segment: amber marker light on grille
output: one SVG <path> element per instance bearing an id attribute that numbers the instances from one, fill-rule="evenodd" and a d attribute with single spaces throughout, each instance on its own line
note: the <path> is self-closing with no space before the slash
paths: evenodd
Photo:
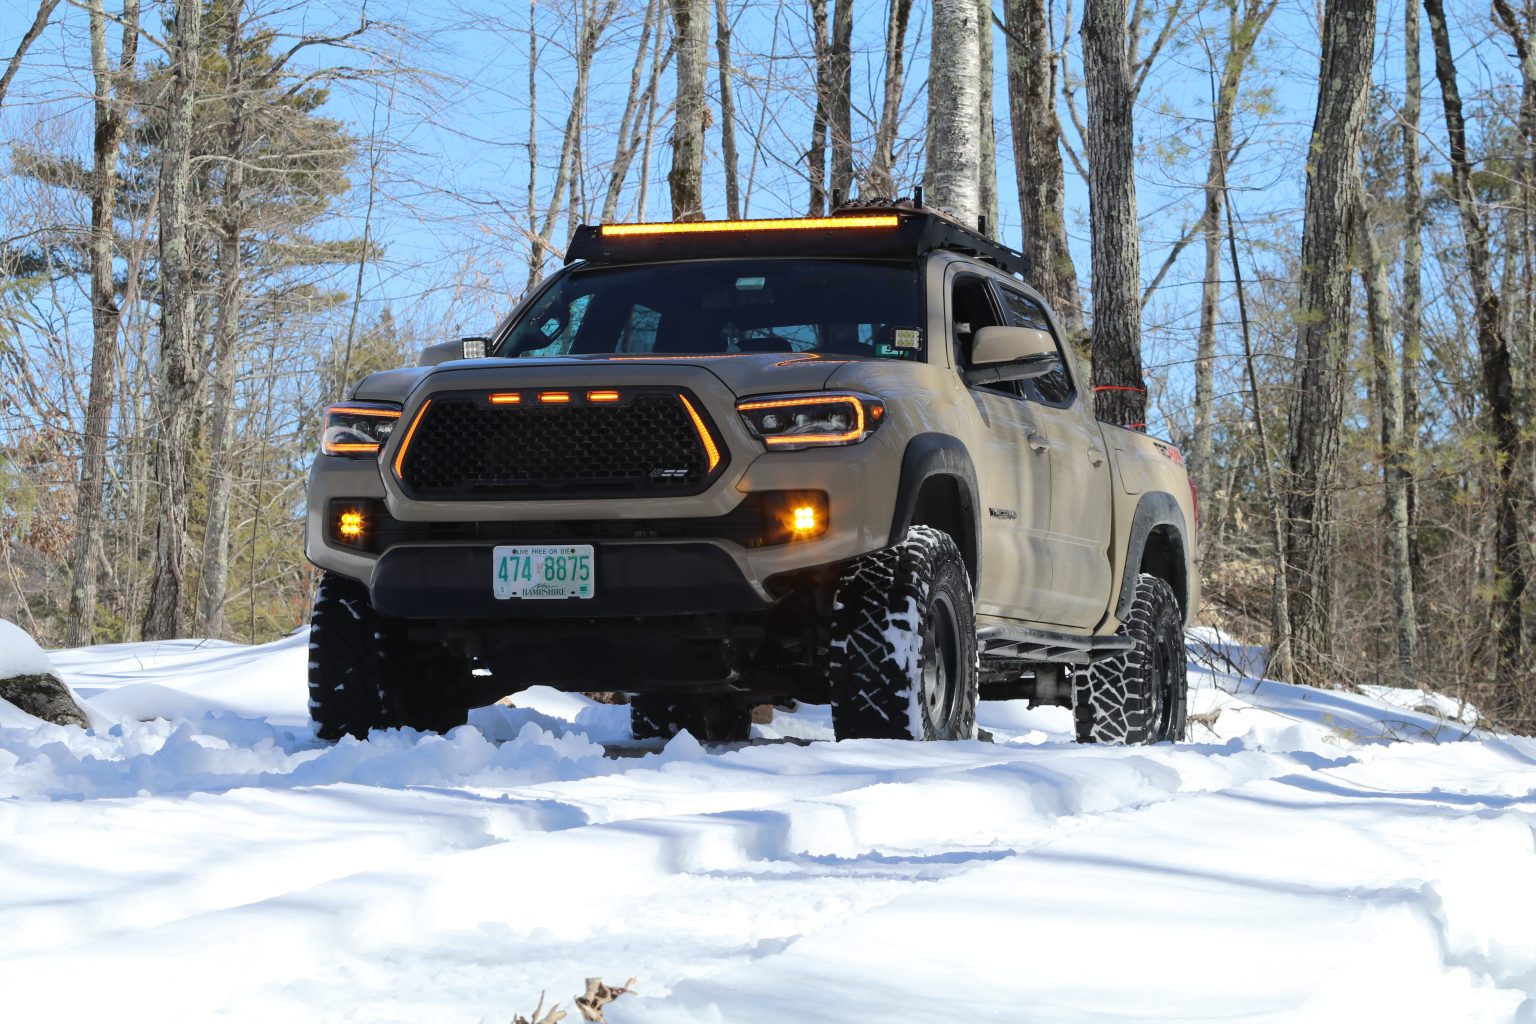
<path id="1" fill-rule="evenodd" d="M 618 391 L 610 390 L 595 390 L 586 392 L 586 398 L 588 402 L 597 403 L 612 403 L 620 400 L 620 395 Z"/>
<path id="2" fill-rule="evenodd" d="M 703 420 L 687 397 L 679 395 L 680 400 L 688 413 L 705 448 L 709 462 L 709 471 L 712 472 L 720 462 L 720 453 Z"/>
<path id="3" fill-rule="evenodd" d="M 545 404 L 565 404 L 571 402 L 571 395 L 567 392 L 548 391 L 539 393 L 538 398 L 539 402 Z"/>
<path id="4" fill-rule="evenodd" d="M 419 409 L 402 441 L 395 460 L 394 465 L 396 476 L 403 478 L 403 461 L 413 437 L 415 431 L 419 425 L 425 413 L 432 403 L 432 399 L 428 398 Z"/>
<path id="5" fill-rule="evenodd" d="M 900 223 L 897 215 L 859 215 L 841 217 L 741 220 L 732 221 L 603 225 L 600 230 L 602 238 L 616 238 L 690 234 L 787 231 L 825 229 L 849 230 L 898 227 Z"/>
<path id="6" fill-rule="evenodd" d="M 498 405 L 519 404 L 521 401 L 521 393 L 496 393 L 490 395 L 489 400 L 493 405 Z"/>

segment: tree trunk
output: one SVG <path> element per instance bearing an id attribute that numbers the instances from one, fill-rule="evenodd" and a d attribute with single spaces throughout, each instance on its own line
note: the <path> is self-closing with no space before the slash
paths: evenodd
<path id="1" fill-rule="evenodd" d="M 834 0 L 832 26 L 828 56 L 829 85 L 828 124 L 831 142 L 831 193 L 845 202 L 849 199 L 853 176 L 851 38 L 853 22 L 853 0 Z"/>
<path id="2" fill-rule="evenodd" d="M 829 55 L 827 0 L 810 0 L 815 68 L 815 104 L 813 116 L 811 143 L 806 155 L 809 190 L 809 216 L 818 216 L 826 213 L 826 157 L 828 126 L 832 88 L 832 79 Z"/>
<path id="3" fill-rule="evenodd" d="M 980 167 L 981 143 L 980 58 L 978 42 L 978 7 L 975 0 L 934 0 L 930 66 L 926 179 L 929 183 L 929 201 L 967 226 L 975 227 L 980 209 Z"/>
<path id="4" fill-rule="evenodd" d="M 1519 423 L 1515 411 L 1510 350 L 1501 320 L 1499 298 L 1492 284 L 1487 224 L 1477 201 L 1467 149 L 1465 123 L 1442 0 L 1424 0 L 1435 53 L 1436 75 L 1442 94 L 1452 175 L 1452 192 L 1462 223 L 1467 271 L 1472 287 L 1486 421 L 1497 465 L 1492 623 L 1497 645 L 1493 699 L 1482 711 L 1513 728 L 1528 727 L 1530 715 L 1520 690 L 1529 676 L 1523 663 L 1522 610 L 1527 583 L 1522 551 L 1518 471 L 1522 461 Z"/>
<path id="5" fill-rule="evenodd" d="M 1023 251 L 1030 260 L 1033 282 L 1054 309 L 1077 348 L 1083 348 L 1085 333 L 1077 274 L 1067 241 L 1064 206 L 1064 173 L 1060 150 L 1060 125 L 1055 114 L 1055 57 L 1050 48 L 1045 0 L 1005 0 L 1008 94 L 1023 237 Z"/>
<path id="6" fill-rule="evenodd" d="M 1213 105 L 1212 138 L 1205 188 L 1205 202 L 1201 226 L 1205 257 L 1195 369 L 1195 392 L 1194 429 L 1188 469 L 1202 493 L 1210 490 L 1208 468 L 1212 446 L 1215 352 L 1221 281 L 1222 206 L 1233 149 L 1233 121 L 1239 87 L 1258 36 L 1275 7 L 1274 1 L 1247 0 L 1240 16 L 1238 0 L 1227 0 L 1227 47 Z"/>
<path id="7" fill-rule="evenodd" d="M 672 0 L 677 50 L 677 93 L 673 142 L 673 165 L 668 174 L 673 221 L 703 220 L 702 175 L 705 132 L 708 10 L 705 0 Z"/>
<path id="8" fill-rule="evenodd" d="M 726 0 L 716 0 L 716 44 L 719 61 L 718 74 L 720 96 L 722 159 L 724 165 L 727 215 L 732 220 L 740 218 L 740 197 L 738 177 L 738 161 L 735 131 L 735 112 L 733 94 L 729 15 Z M 644 46 L 643 40 L 639 51 L 643 54 Z"/>
<path id="9" fill-rule="evenodd" d="M 1367 214 L 1361 210 L 1358 227 L 1363 277 L 1367 295 L 1368 331 L 1376 386 L 1387 524 L 1387 546 L 1391 570 L 1394 611 L 1394 634 L 1398 676 L 1393 685 L 1413 685 L 1417 645 L 1414 590 L 1410 565 L 1405 466 L 1410 456 L 1403 438 L 1403 393 L 1391 344 L 1391 306 L 1386 266 Z"/>
<path id="10" fill-rule="evenodd" d="M 1331 682 L 1333 587 L 1337 537 L 1334 503 L 1350 335 L 1350 250 L 1360 193 L 1358 162 L 1374 50 L 1375 0 L 1329 0 L 1323 21 L 1323 54 L 1317 111 L 1311 138 L 1304 217 L 1299 307 L 1286 500 L 1288 590 L 1296 682 L 1323 686 Z"/>
<path id="11" fill-rule="evenodd" d="M 120 314 L 113 281 L 113 259 L 116 247 L 115 208 L 118 182 L 117 161 L 125 128 L 123 90 L 131 78 L 136 61 L 139 10 L 137 0 L 126 0 L 122 17 L 122 34 L 117 72 L 108 69 L 106 40 L 107 32 L 103 0 L 89 0 L 88 9 L 95 94 L 94 154 L 91 193 L 90 280 L 92 308 L 92 354 L 71 562 L 73 571 L 66 631 L 66 646 L 81 646 L 92 643 L 99 577 L 103 555 L 102 531 L 108 431 L 115 390 L 114 378 L 118 345 L 117 333 Z"/>
<path id="12" fill-rule="evenodd" d="M 1129 60 L 1126 0 L 1096 0 L 1086 6 L 1082 27 L 1083 59 L 1088 101 L 1086 149 L 1089 168 L 1093 308 L 1092 349 L 1096 414 L 1100 420 L 1136 429 L 1145 429 L 1146 397 L 1140 354 L 1140 291 L 1139 231 L 1134 170 L 1133 82 Z"/>
<path id="13" fill-rule="evenodd" d="M 195 629 L 199 636 L 218 637 L 224 632 L 224 611 L 229 571 L 229 508 L 233 485 L 232 444 L 236 380 L 239 361 L 239 323 L 244 291 L 242 255 L 246 131 L 245 90 L 242 30 L 243 0 L 228 0 L 221 15 L 227 19 L 225 49 L 229 120 L 224 132 L 225 152 L 224 186 L 218 220 L 219 240 L 218 270 L 219 279 L 213 336 L 213 367 L 210 401 L 207 519 L 204 536 L 198 614 Z"/>
<path id="14" fill-rule="evenodd" d="M 868 191 L 873 196 L 894 198 L 896 193 L 894 177 L 894 144 L 900 116 L 900 103 L 904 87 L 904 59 L 905 39 L 913 0 L 890 0 L 885 40 L 885 60 L 883 73 L 881 113 L 876 129 L 873 152 L 866 180 Z"/>
<path id="15" fill-rule="evenodd" d="M 198 404 L 200 369 L 196 358 L 197 326 L 193 256 L 188 236 L 191 229 L 191 172 L 194 102 L 196 98 L 203 7 L 199 0 L 179 0 L 175 7 L 170 58 L 171 81 L 167 100 L 166 133 L 160 172 L 160 264 L 161 312 L 159 366 L 156 384 L 152 468 L 157 510 L 151 589 L 141 631 L 144 639 L 169 639 L 179 634 L 187 560 L 186 534 L 190 488 L 191 433 Z"/>
<path id="16" fill-rule="evenodd" d="M 978 0 L 977 22 L 978 38 L 981 141 L 978 167 L 979 215 L 984 221 L 984 234 L 995 239 L 999 233 L 999 222 L 994 94 L 995 77 L 991 9 L 991 0 Z"/>
<path id="17" fill-rule="evenodd" d="M 1400 379 L 1403 398 L 1403 439 L 1411 455 L 1403 465 L 1409 541 L 1409 556 L 1415 594 L 1422 592 L 1424 574 L 1418 532 L 1416 467 L 1410 451 L 1416 447 L 1419 430 L 1418 390 L 1422 340 L 1422 264 L 1424 216 L 1419 138 L 1422 95 L 1420 24 L 1417 0 L 1404 4 L 1404 54 L 1405 88 L 1402 111 L 1403 159 L 1403 200 L 1405 227 L 1402 274 L 1401 343 Z"/>

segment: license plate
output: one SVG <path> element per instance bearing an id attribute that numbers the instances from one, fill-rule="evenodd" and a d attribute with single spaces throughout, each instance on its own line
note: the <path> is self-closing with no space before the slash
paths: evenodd
<path id="1" fill-rule="evenodd" d="M 493 591 L 495 599 L 591 599 L 595 593 L 595 571 L 594 548 L 590 545 L 565 545 L 561 546 L 498 546 L 493 549 Z"/>

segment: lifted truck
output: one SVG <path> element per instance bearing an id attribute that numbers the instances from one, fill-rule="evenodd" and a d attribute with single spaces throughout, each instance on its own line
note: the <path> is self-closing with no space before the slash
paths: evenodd
<path id="1" fill-rule="evenodd" d="M 467 710 L 530 685 L 628 692 L 636 738 L 668 737 L 683 729 L 712 743 L 747 739 L 752 705 L 786 698 L 830 703 L 837 738 L 971 739 L 981 693 L 1074 706 L 1079 741 L 1141 743 L 1181 739 L 1187 707 L 1183 629 L 1197 603 L 1194 498 L 1177 448 L 1099 421 L 1048 305 L 1025 282 L 1024 257 L 913 201 L 849 206 L 824 219 L 581 226 L 562 270 L 543 283 L 489 336 L 426 349 L 418 367 L 371 374 L 325 414 L 322 448 L 308 477 L 307 557 L 323 571 L 313 611 L 309 683 L 312 720 L 324 739 L 402 725 L 441 731 L 465 721 Z"/>

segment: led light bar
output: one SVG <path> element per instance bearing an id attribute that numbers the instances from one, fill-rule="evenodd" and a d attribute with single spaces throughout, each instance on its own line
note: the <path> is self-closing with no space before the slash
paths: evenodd
<path id="1" fill-rule="evenodd" d="M 706 451 L 709 463 L 709 472 L 713 472 L 721 460 L 719 450 L 702 418 L 685 396 L 678 394 L 679 398 L 691 419 L 698 435 Z"/>
<path id="2" fill-rule="evenodd" d="M 601 225 L 600 232 L 602 237 L 609 238 L 687 234 L 835 229 L 896 228 L 900 223 L 899 216 L 881 214 L 815 218 L 796 218 L 749 220 Z"/>

